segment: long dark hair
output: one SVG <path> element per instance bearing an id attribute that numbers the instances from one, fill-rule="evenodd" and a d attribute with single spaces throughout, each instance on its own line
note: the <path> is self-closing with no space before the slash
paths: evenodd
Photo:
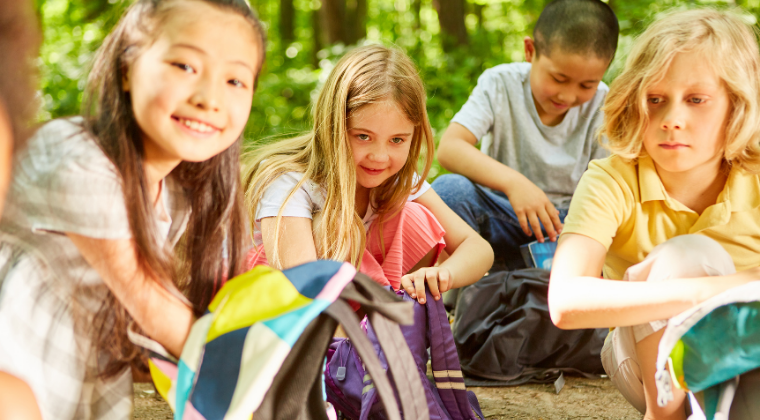
<path id="1" fill-rule="evenodd" d="M 139 0 L 129 8 L 98 51 L 88 80 L 83 107 L 86 128 L 116 167 L 120 175 L 131 230 L 141 268 L 163 280 L 172 279 L 189 300 L 197 317 L 202 314 L 224 279 L 233 277 L 242 271 L 248 237 L 242 203 L 239 162 L 242 137 L 225 151 L 203 162 L 182 162 L 170 175 L 183 187 L 191 207 L 191 216 L 179 250 L 175 252 L 161 247 L 152 226 L 154 211 L 143 166 L 144 151 L 139 128 L 133 114 L 129 93 L 122 90 L 122 81 L 126 71 L 155 35 L 165 17 L 180 3 L 188 1 L 202 1 L 240 15 L 249 21 L 260 41 L 261 54 L 256 73 L 260 71 L 264 59 L 265 37 L 261 24 L 245 0 Z M 140 353 L 127 339 L 126 330 L 132 319 L 111 293 L 96 316 L 93 330 L 96 349 L 109 355 L 107 364 L 101 370 L 101 376 L 108 377 L 118 374 L 128 363 L 140 364 Z"/>

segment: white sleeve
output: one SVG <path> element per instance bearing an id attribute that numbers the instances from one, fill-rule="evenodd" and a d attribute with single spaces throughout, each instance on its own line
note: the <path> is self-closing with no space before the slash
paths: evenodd
<path id="1" fill-rule="evenodd" d="M 421 196 L 431 188 L 431 185 L 426 181 L 424 181 L 422 186 L 420 188 L 416 193 L 411 193 L 407 200 L 407 201 L 411 201 L 415 200 Z M 419 174 L 415 174 L 414 180 L 415 184 L 419 178 Z"/>
<path id="2" fill-rule="evenodd" d="M 282 175 L 272 182 L 264 193 L 255 213 L 256 222 L 264 218 L 277 216 L 285 200 L 296 185 L 300 181 L 302 174 L 295 172 L 289 172 Z M 312 219 L 312 215 L 315 210 L 315 199 L 309 191 L 309 183 L 308 179 L 293 195 L 286 204 L 282 216 L 285 217 L 299 217 Z"/>

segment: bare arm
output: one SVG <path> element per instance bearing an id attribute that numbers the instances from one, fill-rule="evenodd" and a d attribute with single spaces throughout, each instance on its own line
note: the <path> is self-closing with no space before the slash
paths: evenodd
<path id="1" fill-rule="evenodd" d="M 506 192 L 514 182 L 516 178 L 525 178 L 522 174 L 483 153 L 475 147 L 478 140 L 468 129 L 457 123 L 451 123 L 442 136 L 437 152 L 437 157 L 440 164 L 449 171 L 460 174 L 479 184 L 498 191 Z"/>
<path id="2" fill-rule="evenodd" d="M 88 263 L 97 271 L 106 285 L 144 331 L 176 357 L 180 355 L 194 319 L 191 309 L 177 297 L 165 288 L 152 276 L 139 268 L 136 250 L 132 241 L 127 239 L 117 240 L 95 239 L 71 233 L 66 233 Z"/>
<path id="3" fill-rule="evenodd" d="M 504 192 L 507 196 L 517 215 L 521 226 L 526 235 L 531 235 L 531 228 L 539 241 L 543 242 L 543 237 L 538 220 L 542 222 L 551 240 L 555 240 L 562 228 L 557 211 L 544 192 L 522 174 L 485 154 L 474 147 L 478 139 L 465 127 L 457 123 L 451 123 L 443 135 L 438 148 L 438 159 L 440 164 L 449 171 L 460 174 L 477 183 L 492 189 Z"/>
<path id="4" fill-rule="evenodd" d="M 423 303 L 425 298 L 424 285 L 427 280 L 431 293 L 437 301 L 440 297 L 440 293 L 450 289 L 462 287 L 473 283 L 481 278 L 493 263 L 494 255 L 491 246 L 444 203 L 434 190 L 430 189 L 414 201 L 429 209 L 434 215 L 445 231 L 446 252 L 451 256 L 437 267 L 426 267 L 402 277 L 402 285 L 411 296 L 415 297 Z"/>
<path id="5" fill-rule="evenodd" d="M 12 168 L 13 146 L 14 142 L 12 128 L 10 118 L 6 111 L 5 105 L 0 99 L 0 216 L 4 207 L 4 201 L 10 182 Z"/>
<path id="6" fill-rule="evenodd" d="M 606 249 L 598 241 L 582 235 L 568 233 L 562 237 L 553 261 L 549 291 L 549 307 L 552 320 L 559 328 L 568 329 L 616 327 L 634 325 L 672 317 L 728 289 L 760 278 L 760 269 L 754 269 L 724 276 L 673 279 L 661 282 L 633 282 L 599 279 L 606 255 Z"/>
<path id="7" fill-rule="evenodd" d="M 316 248 L 312 232 L 312 219 L 300 217 L 282 217 L 281 222 L 279 244 L 277 250 L 281 265 L 277 265 L 272 261 L 271 256 L 275 255 L 275 237 L 276 217 L 268 217 L 261 219 L 261 229 L 264 248 L 268 259 L 271 266 L 281 270 L 293 267 L 298 265 L 317 260 Z"/>

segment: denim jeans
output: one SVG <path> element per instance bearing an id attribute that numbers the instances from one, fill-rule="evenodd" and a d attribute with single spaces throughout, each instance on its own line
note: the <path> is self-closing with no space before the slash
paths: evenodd
<path id="1" fill-rule="evenodd" d="M 536 240 L 535 236 L 529 236 L 525 234 L 520 226 L 518 219 L 506 195 L 500 192 L 494 191 L 476 184 L 463 176 L 454 174 L 447 174 L 439 177 L 433 182 L 432 187 L 448 206 L 487 241 L 491 244 L 494 251 L 494 262 L 492 270 L 514 270 L 526 267 L 520 252 L 520 246 Z M 567 209 L 558 209 L 560 219 L 563 223 L 567 213 Z M 548 236 L 542 226 L 544 236 L 548 241 Z"/>

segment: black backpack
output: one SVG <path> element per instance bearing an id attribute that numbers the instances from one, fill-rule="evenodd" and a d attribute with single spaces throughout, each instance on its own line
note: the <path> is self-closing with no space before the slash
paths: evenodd
<path id="1" fill-rule="evenodd" d="M 469 377 L 465 383 L 472 386 L 517 385 L 529 382 L 547 383 L 556 380 L 562 372 L 570 372 L 590 376 L 604 373 L 601 361 L 600 354 L 608 329 L 561 330 L 552 323 L 548 310 L 547 297 L 549 278 L 549 271 L 538 269 L 523 269 L 514 271 L 500 271 L 491 274 L 459 292 L 455 310 L 454 337 L 459 354 L 462 369 Z"/>

